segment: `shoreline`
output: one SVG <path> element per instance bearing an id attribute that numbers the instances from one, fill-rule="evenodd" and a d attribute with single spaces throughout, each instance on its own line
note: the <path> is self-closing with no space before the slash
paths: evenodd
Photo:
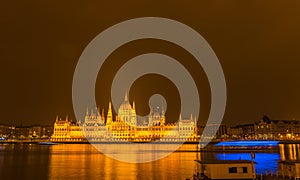
<path id="1" fill-rule="evenodd" d="M 59 141 L 39 140 L 7 140 L 5 141 L 0 141 L 0 144 L 40 144 L 44 143 L 67 144 L 147 144 L 150 142 L 138 142 L 118 141 L 86 141 L 88 140 L 80 141 Z M 212 141 L 208 142 L 190 141 L 185 142 L 179 141 L 161 141 L 151 142 L 151 144 L 198 144 L 208 144 L 212 145 L 216 144 L 220 142 L 229 142 L 246 141 L 244 142 L 251 141 L 277 141 L 279 145 L 280 144 L 300 144 L 300 140 L 229 140 L 227 141 Z"/>

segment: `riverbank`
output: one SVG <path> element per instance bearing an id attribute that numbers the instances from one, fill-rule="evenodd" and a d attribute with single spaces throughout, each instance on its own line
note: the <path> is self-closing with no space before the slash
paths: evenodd
<path id="1" fill-rule="evenodd" d="M 4 140 L 0 141 L 0 144 L 34 144 L 50 142 L 62 144 L 128 144 L 128 141 L 117 140 L 113 141 L 90 141 L 86 140 L 76 141 L 51 141 L 47 139 L 38 139 L 34 140 Z M 150 143 L 155 144 L 214 144 L 230 142 L 251 142 L 249 141 L 256 142 L 278 142 L 278 144 L 300 144 L 300 140 L 227 140 L 223 141 L 217 140 L 213 140 L 209 142 L 189 141 L 184 142 L 182 141 L 154 141 Z M 134 141 L 130 143 L 134 143 L 147 144 L 151 142 L 144 142 Z"/>

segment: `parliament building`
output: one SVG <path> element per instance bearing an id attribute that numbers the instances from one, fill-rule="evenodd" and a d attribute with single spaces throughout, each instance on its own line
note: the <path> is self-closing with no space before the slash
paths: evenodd
<path id="1" fill-rule="evenodd" d="M 184 120 L 180 117 L 178 123 L 166 123 L 165 113 L 163 108 L 158 108 L 151 111 L 147 119 L 141 120 L 137 120 L 135 102 L 131 105 L 126 94 L 123 102 L 120 106 L 118 112 L 114 119 L 110 102 L 109 106 L 106 118 L 105 119 L 104 111 L 98 108 L 87 110 L 85 117 L 83 121 L 74 122 L 69 120 L 67 116 L 65 120 L 63 120 L 56 118 L 54 125 L 53 135 L 51 137 L 51 141 L 58 142 L 76 142 L 80 141 L 105 142 L 115 141 L 138 142 L 149 142 L 156 141 L 175 142 L 188 141 L 193 142 L 199 140 L 197 133 L 197 119 L 191 115 L 190 119 Z"/>

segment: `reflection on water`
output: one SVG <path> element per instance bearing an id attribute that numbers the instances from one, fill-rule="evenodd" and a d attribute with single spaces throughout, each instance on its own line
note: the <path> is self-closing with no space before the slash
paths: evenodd
<path id="1" fill-rule="evenodd" d="M 291 144 L 285 145 L 281 144 L 279 145 L 281 160 L 300 160 L 300 144 Z"/>
<path id="2" fill-rule="evenodd" d="M 68 179 L 81 178 L 92 179 L 157 179 L 183 179 L 193 174 L 193 162 L 197 157 L 197 153 L 182 153 L 176 152 L 165 158 L 151 163 L 125 163 L 110 158 L 100 153 L 90 145 L 56 145 L 50 147 L 51 153 L 49 168 L 49 179 L 55 179 L 59 178 Z M 117 145 L 121 148 L 125 148 L 126 145 Z M 108 147 L 110 146 L 114 147 L 116 145 L 102 145 Z M 160 152 L 161 151 L 154 151 L 153 155 Z"/>
<path id="3" fill-rule="evenodd" d="M 280 155 L 278 153 L 272 152 L 268 153 L 262 152 L 257 152 L 256 154 L 255 152 L 255 156 L 254 160 L 257 164 L 255 166 L 257 175 L 258 174 L 265 174 L 270 172 L 271 170 L 274 174 L 275 173 L 278 167 L 277 163 L 280 159 Z M 219 153 L 221 154 L 217 154 L 216 153 L 217 159 L 222 160 L 251 160 L 251 153 Z"/>
<path id="4" fill-rule="evenodd" d="M 64 144 L 60 145 L 47 146 L 35 145 L 0 145 L 0 178 L 3 179 L 185 179 L 193 174 L 195 159 L 211 159 L 228 160 L 232 159 L 236 160 L 241 159 L 245 159 L 250 160 L 252 155 L 248 152 L 224 153 L 216 152 L 196 152 L 196 145 L 183 145 L 179 150 L 164 158 L 150 163 L 127 163 L 118 161 L 110 158 L 98 152 L 92 145 L 84 144 Z M 290 160 L 300 159 L 300 148 L 298 144 L 291 144 L 289 145 L 279 145 L 279 150 L 274 152 L 269 151 L 259 152 L 255 152 L 255 158 L 257 173 L 264 173 L 277 170 L 277 161 L 281 159 L 283 160 L 292 159 Z M 147 151 L 142 151 L 148 156 L 156 156 L 163 151 L 160 149 L 154 149 Z M 109 149 L 116 145 L 101 145 Z M 118 148 L 125 148 L 121 145 L 117 145 Z"/>
<path id="5" fill-rule="evenodd" d="M 11 144 L 9 145 L 0 145 L 0 179 L 47 179 L 48 172 L 48 168 L 50 152 L 48 147 L 42 147 L 35 145 L 15 145 Z"/>
<path id="6" fill-rule="evenodd" d="M 257 152 L 256 151 L 254 160 L 257 164 L 255 165 L 256 169 L 256 173 L 260 174 L 264 174 L 269 173 L 272 171 L 272 173 L 276 173 L 276 172 L 278 168 L 278 161 L 281 160 L 300 160 L 300 144 L 279 144 L 279 152 L 269 152 L 271 151 L 263 152 Z M 247 160 L 251 160 L 251 153 L 249 152 L 243 152 L 241 153 L 222 153 L 216 154 L 217 159 L 222 160 L 240 160 L 238 159 Z"/>
<path id="7" fill-rule="evenodd" d="M 94 147 L 102 153 L 108 156 L 109 157 L 120 161 L 132 163 L 139 163 L 152 162 L 163 158 L 169 155 L 174 151 L 180 147 L 181 147 L 181 144 L 170 144 L 166 145 L 162 144 L 142 143 L 133 143 L 129 144 L 93 144 Z"/>

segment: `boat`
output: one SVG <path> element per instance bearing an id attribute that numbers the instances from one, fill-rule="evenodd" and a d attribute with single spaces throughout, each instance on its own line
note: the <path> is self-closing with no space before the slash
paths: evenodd
<path id="1" fill-rule="evenodd" d="M 223 180 L 228 179 L 226 180 L 232 179 L 247 180 L 251 180 L 256 179 L 255 166 L 254 167 L 255 162 L 254 161 L 246 160 L 195 160 L 195 169 L 194 174 L 191 178 L 187 178 L 187 180 Z"/>
<path id="2" fill-rule="evenodd" d="M 61 143 L 48 142 L 39 142 L 36 144 L 43 145 L 56 145 Z"/>

